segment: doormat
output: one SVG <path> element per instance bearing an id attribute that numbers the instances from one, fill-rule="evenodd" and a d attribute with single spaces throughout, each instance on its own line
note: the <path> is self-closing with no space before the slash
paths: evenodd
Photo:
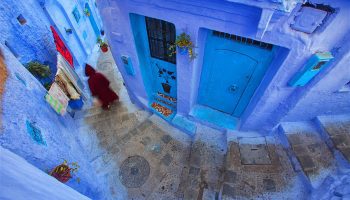
<path id="1" fill-rule="evenodd" d="M 177 101 L 177 99 L 166 95 L 162 93 L 158 92 L 157 91 L 158 96 L 159 96 L 168 100 L 172 102 L 172 103 L 176 103 Z"/>
<path id="2" fill-rule="evenodd" d="M 153 102 L 151 105 L 152 109 L 153 108 L 161 114 L 166 117 L 170 116 L 173 112 L 173 111 L 157 103 Z"/>

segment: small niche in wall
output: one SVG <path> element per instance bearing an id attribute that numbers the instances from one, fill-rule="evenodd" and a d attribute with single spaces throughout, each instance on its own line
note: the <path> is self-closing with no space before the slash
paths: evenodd
<path id="1" fill-rule="evenodd" d="M 45 145 L 46 147 L 46 143 L 41 133 L 41 131 L 35 124 L 35 122 L 31 122 L 27 120 L 26 123 L 27 131 L 31 138 L 37 143 L 41 145 Z"/>
<path id="2" fill-rule="evenodd" d="M 17 18 L 18 22 L 22 25 L 24 25 L 28 22 L 27 21 L 23 16 L 21 13 Z"/>
<path id="3" fill-rule="evenodd" d="M 86 40 L 87 38 L 87 32 L 85 31 L 83 31 L 83 39 Z"/>
<path id="4" fill-rule="evenodd" d="M 350 81 L 348 81 L 342 88 L 337 91 L 339 92 L 350 92 Z"/>
<path id="5" fill-rule="evenodd" d="M 73 15 L 77 23 L 79 23 L 81 16 L 77 6 L 76 5 L 72 12 Z"/>
<path id="6" fill-rule="evenodd" d="M 296 15 L 292 24 L 291 22 L 291 28 L 295 30 L 310 34 L 314 33 L 315 31 L 319 31 L 323 29 L 324 29 L 325 25 L 329 23 L 330 16 L 336 11 L 335 9 L 327 5 L 321 4 L 314 4 L 307 2 L 301 6 L 301 8 Z"/>

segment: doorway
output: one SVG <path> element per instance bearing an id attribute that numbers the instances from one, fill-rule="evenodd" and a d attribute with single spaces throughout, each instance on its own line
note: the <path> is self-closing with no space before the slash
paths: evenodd
<path id="1" fill-rule="evenodd" d="M 169 48 L 175 41 L 176 33 L 174 24 L 166 21 L 154 18 L 132 14 L 130 15 L 132 28 L 143 78 L 144 84 L 148 95 L 149 105 L 151 109 L 165 119 L 170 120 L 176 114 L 177 96 L 177 85 L 176 62 L 176 55 L 172 55 Z"/>

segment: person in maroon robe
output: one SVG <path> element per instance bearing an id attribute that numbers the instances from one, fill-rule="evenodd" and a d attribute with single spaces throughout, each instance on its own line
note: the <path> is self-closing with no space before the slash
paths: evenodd
<path id="1" fill-rule="evenodd" d="M 108 109 L 111 103 L 115 102 L 114 101 L 119 99 L 118 95 L 109 87 L 110 82 L 108 80 L 104 75 L 100 73 L 95 71 L 89 64 L 86 64 L 85 69 L 85 75 L 89 77 L 88 82 L 88 83 L 92 96 L 97 97 L 102 104 L 102 108 L 104 109 Z"/>

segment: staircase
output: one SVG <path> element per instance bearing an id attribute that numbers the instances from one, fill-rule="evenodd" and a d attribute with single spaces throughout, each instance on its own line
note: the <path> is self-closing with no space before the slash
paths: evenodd
<path id="1" fill-rule="evenodd" d="M 250 199 L 258 198 L 265 199 L 305 199 L 310 192 L 320 187 L 327 178 L 334 175 L 339 168 L 349 167 L 350 145 L 350 117 L 317 117 L 314 121 L 282 123 L 275 132 L 265 135 L 255 132 L 249 132 L 231 131 L 223 132 L 198 124 L 195 136 L 191 138 L 186 134 L 171 126 L 164 120 L 143 110 L 119 102 L 106 111 L 94 107 L 77 113 L 75 117 L 81 126 L 79 132 L 82 143 L 89 152 L 91 162 L 100 177 L 105 177 L 105 186 L 110 186 L 104 199 Z M 121 180 L 125 160 L 134 156 L 144 157 L 151 169 L 144 184 L 136 188 L 130 187 Z"/>
<path id="2" fill-rule="evenodd" d="M 312 121 L 304 122 L 283 123 L 279 126 L 280 136 L 281 140 L 295 171 L 302 177 L 304 184 L 308 187 L 310 191 L 314 190 L 322 186 L 331 177 L 336 176 L 338 172 L 349 167 L 350 159 L 350 116 L 321 116 Z"/>

